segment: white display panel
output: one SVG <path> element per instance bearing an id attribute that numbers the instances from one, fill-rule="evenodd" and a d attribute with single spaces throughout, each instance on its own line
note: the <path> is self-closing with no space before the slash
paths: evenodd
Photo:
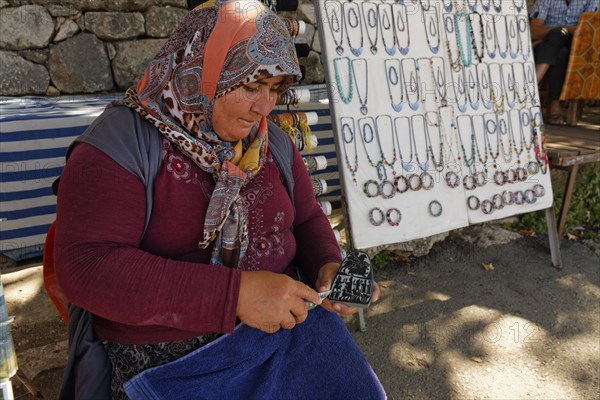
<path id="1" fill-rule="evenodd" d="M 316 0 L 316 5 L 324 64 L 328 80 L 333 129 L 338 151 L 338 164 L 348 208 L 349 220 L 354 247 L 361 248 L 415 239 L 477 223 L 550 207 L 553 201 L 547 159 L 542 147 L 543 132 L 525 1 L 447 0 L 364 1 Z M 385 214 L 392 211 L 388 222 Z"/>

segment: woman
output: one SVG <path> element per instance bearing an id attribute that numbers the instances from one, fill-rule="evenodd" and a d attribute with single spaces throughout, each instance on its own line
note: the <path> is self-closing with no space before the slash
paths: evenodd
<path id="1" fill-rule="evenodd" d="M 270 144 L 280 134 L 265 121 L 275 104 L 276 98 L 301 76 L 292 40 L 278 17 L 256 1 L 221 1 L 206 3 L 191 11 L 151 63 L 136 88 L 129 89 L 122 102 L 107 109 L 75 144 L 60 182 L 55 253 L 58 280 L 69 301 L 93 314 L 93 328 L 103 344 L 112 368 L 111 389 L 113 398 L 127 398 L 123 385 L 137 375 L 138 387 L 155 383 L 143 381 L 155 370 L 159 387 L 195 390 L 193 398 L 201 398 L 196 386 L 212 396 L 258 397 L 275 396 L 279 383 L 266 391 L 260 383 L 256 392 L 209 392 L 222 389 L 211 374 L 209 389 L 197 374 L 183 385 L 169 383 L 191 370 L 188 366 L 164 382 L 181 359 L 209 365 L 211 350 L 218 357 L 237 345 L 248 346 L 262 354 L 272 350 L 279 353 L 294 340 L 280 328 L 306 336 L 317 330 L 304 323 L 306 332 L 299 329 L 308 317 L 306 301 L 321 305 L 327 311 L 351 314 L 357 310 L 320 300 L 316 290 L 293 278 L 295 264 L 319 291 L 327 290 L 340 264 L 339 250 L 330 226 L 314 198 L 309 178 L 298 151 L 294 148 L 291 175 L 285 183 Z M 340 328 L 329 312 L 314 310 L 311 319 L 313 326 Z M 353 358 L 368 376 L 373 373 L 357 350 L 348 344 Z M 367 390 L 381 396 L 379 381 L 372 375 Z M 269 360 L 245 368 L 254 371 L 277 358 L 270 353 Z M 278 345 L 270 349 L 257 345 L 262 339 Z M 170 392 L 170 398 L 185 398 L 184 392 Z M 139 397 L 140 390 L 128 389 L 128 396 Z M 153 156 L 154 143 L 159 143 L 158 157 Z M 220 335 L 233 332 L 237 322 L 244 322 L 232 335 Z M 265 382 L 273 377 L 261 376 Z M 295 382 L 288 376 L 283 381 Z"/>

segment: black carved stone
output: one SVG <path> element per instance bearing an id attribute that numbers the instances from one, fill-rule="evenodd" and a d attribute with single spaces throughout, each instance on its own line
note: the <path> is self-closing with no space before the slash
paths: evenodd
<path id="1" fill-rule="evenodd" d="M 370 257 L 364 252 L 356 251 L 349 254 L 343 261 L 334 279 L 328 299 L 333 302 L 341 302 L 352 307 L 368 308 L 371 302 L 373 289 L 373 272 Z"/>

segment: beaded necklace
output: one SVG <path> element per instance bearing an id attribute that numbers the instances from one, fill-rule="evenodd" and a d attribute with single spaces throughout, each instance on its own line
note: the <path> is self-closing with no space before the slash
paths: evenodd
<path id="1" fill-rule="evenodd" d="M 447 150 L 444 157 L 448 160 L 452 160 L 457 159 L 460 163 L 461 157 L 459 147 L 458 129 L 454 114 L 454 108 L 451 106 L 445 106 L 439 108 L 438 112 L 440 117 L 440 121 L 441 133 L 443 136 L 444 143 L 448 143 Z M 446 129 L 448 125 L 450 126 L 451 130 L 450 134 L 447 134 Z M 449 124 L 445 121 L 449 117 L 450 121 Z M 448 117 L 444 118 L 444 114 L 448 114 Z M 445 113 L 447 109 L 450 113 Z"/>
<path id="2" fill-rule="evenodd" d="M 446 106 L 448 103 L 447 99 L 446 72 L 444 60 L 442 57 L 431 57 L 429 60 L 430 64 L 431 78 L 436 90 L 436 91 L 440 98 L 440 102 L 442 107 Z M 437 65 L 437 75 L 435 72 L 435 61 L 442 65 Z"/>
<path id="3" fill-rule="evenodd" d="M 460 125 L 460 119 L 468 118 L 470 123 L 470 116 L 464 115 L 457 117 L 458 135 L 459 142 L 463 157 L 464 164 L 466 165 L 472 175 L 476 174 L 475 163 L 476 158 L 475 143 L 475 132 L 471 128 L 471 153 L 469 157 L 467 157 L 466 149 L 463 142 Z"/>
<path id="4" fill-rule="evenodd" d="M 529 131 L 529 141 L 526 140 L 525 135 L 525 129 L 530 127 L 531 119 L 530 110 L 526 109 L 521 109 L 523 110 L 519 110 L 520 114 L 520 133 L 522 137 L 522 140 L 526 149 L 528 153 L 528 157 L 530 157 L 530 152 L 533 147 L 534 142 L 534 138 L 531 134 L 531 131 Z"/>
<path id="5" fill-rule="evenodd" d="M 490 88 L 492 95 L 492 106 L 494 112 L 499 115 L 503 114 L 505 109 L 505 102 L 504 104 L 505 95 L 500 88 L 500 96 L 497 95 L 496 90 L 494 85 L 490 83 Z M 490 78 L 492 75 L 491 66 L 496 66 L 498 69 L 498 73 L 501 77 L 501 68 L 499 64 L 491 64 L 487 67 L 490 68 Z"/>
<path id="6" fill-rule="evenodd" d="M 525 67 L 524 63 L 516 63 L 519 67 L 520 71 L 520 76 L 524 79 L 517 79 L 515 69 L 515 62 L 511 65 L 513 77 L 515 77 L 515 81 L 524 82 L 522 90 L 519 90 L 518 86 L 516 86 L 515 92 L 517 100 L 521 105 L 526 105 L 528 97 L 527 84 L 525 74 Z"/>
<path id="7" fill-rule="evenodd" d="M 355 123 L 353 117 L 343 117 L 340 119 L 341 127 L 341 132 L 343 141 L 344 153 L 344 158 L 346 166 L 350 173 L 354 184 L 357 185 L 356 174 L 358 167 L 358 163 L 357 142 L 355 132 Z M 348 155 L 348 147 L 353 145 L 354 155 L 353 165 L 351 165 Z"/>
<path id="8" fill-rule="evenodd" d="M 401 60 L 402 73 L 404 78 L 408 75 L 408 79 L 405 85 L 409 85 L 411 87 L 407 87 L 406 93 L 406 97 L 410 108 L 415 111 L 420 107 L 421 103 L 420 91 L 419 84 L 419 68 L 416 60 L 412 58 L 405 58 Z M 412 102 L 410 94 L 413 93 L 416 95 L 416 101 Z M 412 63 L 412 68 L 408 68 L 410 72 L 407 74 L 406 71 L 408 63 Z"/>
<path id="9" fill-rule="evenodd" d="M 494 162 L 494 168 L 497 164 L 497 159 L 500 154 L 500 149 L 499 138 L 496 134 L 497 129 L 498 123 L 498 115 L 494 113 L 487 113 L 483 115 L 484 121 L 484 127 L 487 138 L 486 142 L 487 142 L 488 147 L 487 149 L 490 156 Z M 496 135 L 496 146 L 495 153 L 492 149 L 491 142 L 489 136 Z M 490 116 L 495 119 L 485 119 L 486 116 Z"/>
<path id="10" fill-rule="evenodd" d="M 326 0 L 324 4 L 325 9 L 327 17 L 328 25 L 329 25 L 333 41 L 336 46 L 336 50 L 337 54 L 341 56 L 344 52 L 343 44 L 344 32 L 344 14 L 342 5 L 338 2 L 334 0 Z M 336 35 L 339 31 L 339 43 L 337 39 L 336 40 Z"/>
<path id="11" fill-rule="evenodd" d="M 371 157 L 368 150 L 367 145 L 373 142 L 376 137 L 376 127 L 373 118 L 369 116 L 358 119 L 358 125 L 361 132 L 361 139 L 367 160 L 370 166 L 374 168 L 377 172 L 378 178 L 382 181 L 386 176 L 386 172 L 382 160 L 374 161 Z"/>
<path id="12" fill-rule="evenodd" d="M 472 65 L 472 55 L 471 36 L 472 36 L 470 20 L 467 13 L 462 11 L 456 13 L 454 17 L 456 38 L 458 50 L 463 67 L 468 67 Z M 465 38 L 469 45 L 465 47 L 463 44 L 462 38 L 460 32 L 460 22 L 464 20 L 465 24 Z"/>
<path id="13" fill-rule="evenodd" d="M 367 38 L 370 44 L 370 50 L 373 55 L 377 54 L 377 45 L 379 33 L 379 17 L 377 5 L 374 5 L 370 3 L 365 2 L 361 3 L 361 8 L 366 27 Z M 371 37 L 370 30 L 375 29 L 374 40 Z M 368 9 L 365 16 L 365 10 L 368 6 Z"/>
<path id="14" fill-rule="evenodd" d="M 342 8 L 344 15 L 344 20 L 347 24 L 346 29 L 346 39 L 351 52 L 358 58 L 362 53 L 363 46 L 364 42 L 363 32 L 362 19 L 360 15 L 360 9 L 357 3 L 348 3 L 346 2 L 342 4 Z M 360 43 L 358 47 L 354 47 L 350 39 L 350 27 L 353 33 L 357 31 L 360 35 Z"/>
<path id="15" fill-rule="evenodd" d="M 538 86 L 535 74 L 533 67 L 531 63 L 527 63 L 527 69 L 525 73 L 525 87 L 527 91 L 529 99 L 533 102 L 532 103 L 536 102 L 536 91 Z M 525 68 L 525 63 L 523 63 L 523 68 Z"/>
<path id="16" fill-rule="evenodd" d="M 376 117 L 375 122 L 376 130 L 375 128 L 377 142 L 379 147 L 381 159 L 384 165 L 388 166 L 392 171 L 393 176 L 396 176 L 396 172 L 394 166 L 398 158 L 394 137 L 393 130 L 393 123 L 392 118 L 388 115 L 383 114 Z M 380 134 L 383 131 L 390 132 L 392 140 L 392 158 L 389 162 L 384 151 L 384 147 L 382 144 Z M 387 118 L 387 124 L 380 121 Z"/>
<path id="17" fill-rule="evenodd" d="M 361 105 L 360 110 L 363 115 L 366 115 L 368 112 L 367 104 L 368 98 L 368 89 L 369 85 L 368 78 L 368 67 L 367 60 L 363 58 L 358 58 L 360 59 L 355 59 L 351 62 L 354 79 L 357 83 L 357 94 Z M 364 98 L 361 95 L 359 88 L 358 82 L 362 82 L 361 81 L 365 83 Z M 365 79 L 358 79 L 356 75 L 358 68 L 360 71 L 364 70 L 364 74 L 360 73 L 360 75 Z"/>
<path id="18" fill-rule="evenodd" d="M 480 163 L 483 167 L 483 170 L 487 172 L 487 164 L 489 159 L 489 155 L 487 151 L 486 135 L 483 135 L 484 143 L 484 148 L 483 152 L 480 150 L 478 142 L 476 133 L 477 131 L 475 127 L 475 116 L 470 116 L 470 126 L 472 134 L 472 140 L 474 140 L 473 146 L 476 152 L 477 157 Z M 483 125 L 483 116 L 481 116 L 482 122 Z"/>
<path id="19" fill-rule="evenodd" d="M 414 151 L 415 158 L 418 166 L 423 172 L 427 172 L 429 166 L 430 156 L 429 152 L 427 148 L 427 136 L 425 136 L 425 152 L 427 156 L 425 162 L 421 164 L 419 157 L 419 152 L 417 146 L 415 135 L 415 118 L 421 117 L 424 132 L 426 128 L 426 121 L 423 115 L 419 114 L 415 114 L 410 117 L 411 123 L 409 126 L 410 128 L 411 155 L 411 160 L 413 151 Z"/>
<path id="20" fill-rule="evenodd" d="M 534 115 L 531 122 L 532 130 L 532 138 L 534 142 L 534 150 L 536 157 L 537 162 L 543 174 L 546 174 L 548 169 L 548 161 L 546 152 L 544 149 L 544 129 L 542 121 L 542 116 L 541 111 L 537 111 Z M 537 121 L 539 116 L 539 122 Z"/>
<path id="21" fill-rule="evenodd" d="M 452 54 L 452 51 L 449 36 L 449 34 L 455 33 L 454 15 L 449 14 L 444 14 L 444 27 L 446 34 L 446 38 L 445 42 L 448 58 L 451 68 L 455 71 L 459 71 L 462 67 L 460 53 L 457 49 L 458 53 L 455 59 Z"/>
<path id="22" fill-rule="evenodd" d="M 439 50 L 441 39 L 441 35 L 439 29 L 439 21 L 437 11 L 432 12 L 424 13 L 424 18 L 423 18 L 425 26 L 426 40 L 430 49 L 433 54 L 437 54 Z M 437 44 L 432 45 L 430 37 L 437 37 Z M 433 14 L 433 18 L 429 19 L 429 24 L 427 24 L 425 16 L 428 16 Z"/>
<path id="23" fill-rule="evenodd" d="M 458 73 L 458 83 L 455 83 L 454 78 L 454 73 L 451 73 L 450 75 L 452 79 L 452 86 L 454 93 L 455 97 L 456 105 L 460 112 L 462 113 L 466 112 L 467 108 L 468 102 L 464 79 L 463 78 L 463 70 Z M 460 98 L 464 96 L 464 103 L 460 103 Z"/>
<path id="24" fill-rule="evenodd" d="M 401 54 L 406 56 L 410 50 L 411 37 L 410 36 L 410 30 L 408 20 L 408 16 L 407 7 L 403 4 L 392 4 L 390 7 L 391 13 L 391 17 L 394 28 L 396 43 Z M 401 46 L 401 42 L 406 42 L 405 46 Z M 395 16 L 394 18 L 394 10 L 396 10 Z M 403 41 L 400 36 L 403 36 Z"/>
<path id="25" fill-rule="evenodd" d="M 337 58 L 334 58 L 333 63 L 335 76 L 337 87 L 338 93 L 341 99 L 345 104 L 349 104 L 352 100 L 353 96 L 353 86 L 354 88 L 353 78 L 352 63 L 348 57 L 341 57 Z M 344 60 L 346 62 L 348 73 L 348 95 L 344 95 L 344 92 L 342 87 L 338 64 Z"/>
<path id="26" fill-rule="evenodd" d="M 430 158 L 437 172 L 441 172 L 444 168 L 444 138 L 441 132 L 440 124 L 441 122 L 438 113 L 432 113 L 430 112 L 425 115 L 426 124 L 424 124 L 425 130 L 425 136 L 427 149 L 429 153 L 428 158 Z M 433 146 L 432 141 L 430 135 L 429 127 L 430 125 L 434 126 L 438 128 L 439 146 L 439 154 L 437 160 L 433 150 Z M 433 114 L 437 117 L 437 122 L 432 125 L 427 118 L 427 114 Z"/>
<path id="27" fill-rule="evenodd" d="M 399 112 L 402 110 L 404 101 L 404 88 L 401 64 L 399 59 L 394 58 L 384 60 L 384 65 L 386 73 L 386 79 L 390 101 L 392 107 L 394 111 Z M 392 89 L 399 88 L 400 97 L 399 102 L 395 102 L 394 95 L 397 91 Z"/>
<path id="28" fill-rule="evenodd" d="M 512 143 L 511 136 L 507 135 L 508 131 L 507 123 L 504 118 L 499 118 L 498 125 L 498 130 L 499 134 L 497 138 L 500 144 L 500 148 L 503 159 L 505 163 L 510 163 L 512 160 L 514 144 Z M 503 136 L 508 136 L 508 151 L 506 148 L 504 141 Z"/>
<path id="29" fill-rule="evenodd" d="M 519 126 L 521 126 L 520 121 L 520 114 L 519 110 L 513 110 L 509 110 L 507 114 L 508 123 L 508 127 L 510 138 L 511 143 L 514 151 L 517 157 L 518 162 L 520 165 L 520 157 L 523 152 L 525 148 L 524 139 L 524 135 L 520 131 L 520 147 L 517 147 L 516 143 L 517 143 L 513 126 L 513 120 L 512 115 L 513 117 L 515 111 L 519 114 Z"/>
<path id="30" fill-rule="evenodd" d="M 395 55 L 396 49 L 397 41 L 395 29 L 393 25 L 393 12 L 391 4 L 384 4 L 382 3 L 377 5 L 378 16 L 381 26 L 381 35 L 384 48 L 387 54 L 391 56 Z M 392 47 L 388 47 L 386 36 L 391 34 L 391 38 L 389 36 L 388 39 L 391 39 Z"/>
<path id="31" fill-rule="evenodd" d="M 471 41 L 473 50 L 475 57 L 480 64 L 485 54 L 485 43 L 483 27 L 482 15 L 476 12 L 469 13 L 469 15 L 471 26 L 472 28 L 473 24 L 473 17 L 476 16 L 478 17 L 479 34 L 481 45 L 477 46 L 476 40 L 474 32 L 471 32 Z"/>

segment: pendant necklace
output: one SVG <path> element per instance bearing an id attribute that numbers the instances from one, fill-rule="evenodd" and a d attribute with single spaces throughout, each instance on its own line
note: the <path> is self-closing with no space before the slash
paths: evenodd
<path id="1" fill-rule="evenodd" d="M 458 117 L 457 116 L 458 136 L 459 142 L 463 157 L 464 164 L 468 167 L 470 175 L 475 175 L 476 171 L 475 166 L 475 160 L 474 137 L 474 133 L 471 129 L 471 153 L 469 157 L 467 157 L 466 149 L 464 145 L 464 140 L 463 142 L 460 126 L 460 119 L 468 118 L 470 124 L 470 116 L 464 115 Z"/>
<path id="2" fill-rule="evenodd" d="M 485 30 L 484 41 L 487 54 L 489 58 L 494 59 L 496 54 L 497 49 L 497 45 L 494 38 L 493 23 L 494 25 L 493 18 L 495 17 L 491 16 L 491 21 L 486 21 L 485 26 Z"/>
<path id="3" fill-rule="evenodd" d="M 408 117 L 396 117 L 394 120 L 395 133 L 398 155 L 403 172 L 412 172 L 413 168 L 413 160 L 412 143 L 410 140 L 410 121 Z M 409 133 L 410 157 L 408 163 L 403 156 L 400 144 L 399 136 L 401 132 L 406 132 L 407 130 Z M 399 122 L 406 122 L 406 128 L 402 130 L 399 126 Z"/>
<path id="4" fill-rule="evenodd" d="M 504 19 L 505 30 L 508 34 L 507 41 L 507 47 L 510 55 L 512 59 L 516 59 L 520 51 L 520 43 L 519 38 L 517 33 L 516 16 L 514 21 L 511 17 L 509 21 L 510 16 L 506 15 L 503 19 Z M 513 48 L 516 47 L 516 49 Z"/>
<path id="5" fill-rule="evenodd" d="M 514 75 L 514 71 L 512 69 L 512 64 L 501 64 L 500 70 L 501 72 L 501 82 L 503 91 L 506 95 L 505 98 L 508 105 L 512 110 L 516 104 L 516 92 L 517 92 L 515 79 Z M 505 70 L 510 68 L 509 72 L 505 74 Z"/>
<path id="6" fill-rule="evenodd" d="M 484 121 L 485 136 L 488 137 L 486 141 L 488 145 L 488 152 L 490 156 L 494 162 L 494 167 L 498 168 L 497 167 L 497 159 L 500 154 L 500 150 L 499 139 L 496 134 L 497 130 L 498 122 L 498 116 L 493 113 L 487 113 L 483 115 Z M 490 136 L 496 135 L 496 147 L 495 152 L 492 149 L 490 137 Z M 494 119 L 487 119 L 486 121 L 486 116 L 490 116 Z"/>
<path id="7" fill-rule="evenodd" d="M 411 121 L 410 128 L 410 132 L 411 148 L 414 149 L 415 159 L 419 167 L 423 172 L 427 172 L 429 167 L 430 155 L 427 149 L 427 139 L 425 136 L 425 152 L 427 156 L 425 162 L 421 163 L 419 156 L 419 152 L 417 146 L 415 134 L 415 127 L 416 123 L 415 118 L 420 117 L 422 121 L 423 129 L 424 131 L 426 126 L 426 122 L 424 116 L 420 114 L 415 114 L 410 117 Z M 413 151 L 411 149 L 411 154 Z"/>
<path id="8" fill-rule="evenodd" d="M 432 12 L 424 13 L 424 19 L 426 38 L 426 40 L 430 49 L 433 54 L 437 54 L 440 46 L 441 36 L 439 29 L 439 23 L 437 11 Z M 437 36 L 437 43 L 432 46 L 432 38 Z M 425 17 L 431 15 L 434 17 L 430 19 L 428 24 Z"/>
<path id="9" fill-rule="evenodd" d="M 353 78 L 352 63 L 348 57 L 341 57 L 337 58 L 334 58 L 333 62 L 334 70 L 338 93 L 341 99 L 345 104 L 349 104 L 353 98 L 353 86 L 354 88 Z M 339 70 L 338 64 L 343 61 L 347 62 L 346 63 L 348 74 L 348 93 L 349 94 L 345 95 L 343 90 Z"/>
<path id="10" fill-rule="evenodd" d="M 487 12 L 486 13 L 490 11 L 491 7 L 491 0 L 480 0 L 482 7 L 483 11 Z"/>
<path id="11" fill-rule="evenodd" d="M 498 130 L 499 134 L 497 138 L 500 144 L 500 148 L 503 159 L 505 163 L 509 163 L 512 161 L 513 151 L 514 146 L 511 140 L 510 135 L 507 135 L 508 131 L 507 123 L 504 118 L 499 118 L 498 125 Z M 508 151 L 506 148 L 504 141 L 503 136 L 507 136 L 509 141 L 508 146 Z"/>
<path id="12" fill-rule="evenodd" d="M 350 173 L 354 184 L 357 185 L 356 177 L 356 173 L 358 169 L 358 165 L 357 142 L 355 132 L 355 123 L 353 117 L 343 117 L 340 119 L 341 125 L 341 132 L 343 141 L 344 151 L 344 159 L 346 166 Z M 348 155 L 348 147 L 352 146 L 354 151 L 354 157 L 353 164 L 350 163 Z"/>
<path id="13" fill-rule="evenodd" d="M 519 16 L 517 19 L 517 30 L 519 43 L 521 50 L 523 54 L 523 58 L 525 61 L 529 60 L 532 51 L 531 44 L 530 35 L 527 28 L 528 21 L 527 17 Z M 527 52 L 525 53 L 524 47 L 527 47 Z"/>
<path id="14" fill-rule="evenodd" d="M 388 55 L 392 56 L 396 53 L 396 49 L 397 41 L 395 29 L 393 25 L 394 20 L 393 15 L 392 4 L 384 4 L 382 3 L 377 5 L 378 17 L 379 22 L 380 20 L 382 41 L 385 50 Z M 391 42 L 391 47 L 388 46 L 388 38 Z M 389 36 L 391 33 L 391 39 Z M 386 40 L 386 35 L 388 37 Z"/>
<path id="15" fill-rule="evenodd" d="M 446 73 L 444 59 L 438 56 L 436 57 L 430 57 L 430 63 L 431 77 L 435 87 L 436 91 L 439 96 L 442 108 L 448 104 L 447 95 L 447 86 Z M 436 71 L 436 60 L 437 62 L 437 74 Z"/>
<path id="16" fill-rule="evenodd" d="M 512 0 L 513 5 L 519 15 L 523 9 L 525 4 L 525 0 Z"/>
<path id="17" fill-rule="evenodd" d="M 399 59 L 394 58 L 384 60 L 384 64 L 386 73 L 386 79 L 391 106 L 397 112 L 401 112 L 405 98 L 404 93 L 404 88 L 401 64 Z M 399 92 L 400 96 L 399 102 L 396 100 L 394 95 Z"/>
<path id="18" fill-rule="evenodd" d="M 518 67 L 522 73 L 523 81 L 524 82 L 523 86 L 522 91 L 518 90 L 518 86 L 516 86 L 515 92 L 516 98 L 520 105 L 526 105 L 528 97 L 527 84 L 525 76 L 526 72 L 524 63 L 517 63 Z M 511 66 L 512 70 L 512 74 L 516 82 L 517 81 L 521 81 L 517 77 L 515 71 L 515 62 Z M 523 93 L 521 96 L 521 92 Z"/>
<path id="19" fill-rule="evenodd" d="M 377 6 L 366 2 L 361 3 L 361 8 L 366 27 L 367 38 L 370 44 L 370 50 L 373 55 L 377 54 L 377 45 L 379 33 L 379 17 L 378 10 Z M 373 28 L 375 32 L 374 35 L 374 40 L 371 38 L 370 29 L 372 32 Z M 368 4 L 368 9 L 365 16 L 365 7 L 366 9 Z"/>
<path id="20" fill-rule="evenodd" d="M 520 119 L 520 114 L 519 110 L 514 110 L 509 110 L 507 114 L 508 123 L 508 127 L 511 143 L 512 141 L 513 149 L 518 159 L 518 164 L 520 164 L 520 157 L 523 152 L 525 148 L 524 143 L 524 136 L 520 130 L 520 148 L 517 147 L 516 142 L 515 134 L 513 126 L 513 121 L 512 114 L 513 116 L 515 111 L 519 114 L 519 126 L 521 126 Z"/>
<path id="21" fill-rule="evenodd" d="M 368 67 L 367 60 L 363 58 L 358 58 L 351 61 L 353 76 L 354 74 L 354 80 L 357 84 L 357 94 L 361 105 L 360 112 L 365 116 L 368 112 L 367 104 L 368 96 L 368 89 L 369 85 L 368 78 Z M 361 91 L 359 89 L 359 85 L 358 83 L 363 81 L 365 82 L 364 99 L 361 95 Z M 359 69 L 359 76 L 365 79 L 357 79 L 357 69 Z"/>
<path id="22" fill-rule="evenodd" d="M 394 29 L 396 43 L 401 54 L 406 56 L 410 50 L 410 46 L 411 40 L 408 19 L 408 13 L 406 5 L 402 4 L 392 4 L 390 7 L 391 18 Z M 382 22 L 387 14 L 387 13 L 382 18 Z M 401 45 L 405 42 L 405 46 Z"/>
<path id="23" fill-rule="evenodd" d="M 497 0 L 497 2 L 496 4 L 496 0 L 491 0 L 494 10 L 499 14 L 501 13 L 502 9 L 502 0 Z"/>
<path id="24" fill-rule="evenodd" d="M 492 100 L 493 94 L 491 88 L 491 80 L 488 65 L 483 63 L 481 63 L 476 66 L 477 73 L 479 78 L 480 84 L 482 103 L 485 108 L 489 110 L 492 109 Z"/>
<path id="25" fill-rule="evenodd" d="M 459 72 L 457 78 L 459 82 L 455 83 L 454 78 L 455 74 L 453 73 L 450 74 L 452 81 L 452 86 L 454 93 L 454 98 L 456 102 L 456 105 L 460 112 L 463 113 L 467 111 L 468 102 L 464 79 L 463 78 L 463 72 Z M 461 103 L 460 99 L 464 96 L 464 103 Z"/>
<path id="26" fill-rule="evenodd" d="M 505 102 L 504 104 L 505 97 L 504 93 L 500 87 L 500 94 L 499 96 L 494 86 L 490 81 L 490 88 L 492 96 L 492 108 L 495 113 L 499 115 L 504 114 L 505 108 Z M 492 76 L 491 66 L 496 66 L 498 70 L 498 73 L 501 77 L 501 73 L 502 75 L 500 64 L 492 64 L 488 65 L 490 77 Z"/>
<path id="27" fill-rule="evenodd" d="M 504 52 L 501 48 L 500 43 L 500 36 L 498 32 L 498 26 L 496 23 L 496 18 L 502 18 L 502 16 L 493 16 L 492 19 L 492 23 L 494 34 L 494 39 L 496 48 L 501 58 L 505 59 L 507 55 L 509 49 L 508 48 L 509 45 L 508 32 L 504 32 L 504 33 L 503 37 L 506 38 L 506 44 Z M 506 24 L 505 26 L 505 31 L 506 29 Z"/>
<path id="28" fill-rule="evenodd" d="M 340 3 L 334 0 L 326 0 L 324 4 L 326 12 L 328 24 L 331 32 L 333 41 L 336 46 L 336 53 L 341 56 L 344 52 L 343 43 L 344 31 L 343 33 L 344 25 L 344 15 L 343 8 Z M 340 33 L 339 34 L 339 43 L 336 38 L 336 34 Z"/>
<path id="29" fill-rule="evenodd" d="M 406 82 L 406 97 L 410 108 L 414 111 L 420 108 L 421 103 L 419 83 L 419 68 L 415 59 L 411 58 L 405 58 L 401 60 L 402 74 L 403 78 L 408 76 L 408 80 Z M 416 98 L 415 102 L 411 101 L 411 94 L 415 94 Z M 412 68 L 410 68 L 409 63 L 412 63 Z M 407 73 L 407 66 L 409 67 L 408 70 L 411 72 Z"/>
<path id="30" fill-rule="evenodd" d="M 484 134 L 484 147 L 482 152 L 479 147 L 476 133 L 477 131 L 475 127 L 475 120 L 474 120 L 476 116 L 470 116 L 470 126 L 472 134 L 473 146 L 476 152 L 477 158 L 482 166 L 484 173 L 487 173 L 487 164 L 489 159 L 489 155 L 487 151 L 486 141 L 486 137 Z M 482 122 L 484 117 L 481 116 Z M 482 130 L 486 128 L 484 128 L 484 126 Z"/>
<path id="31" fill-rule="evenodd" d="M 472 69 L 471 71 L 470 69 L 468 79 L 466 79 L 467 88 L 466 93 L 467 91 L 467 97 L 472 109 L 477 111 L 479 107 L 480 97 L 480 92 L 478 79 L 477 74 L 475 69 L 475 75 Z M 466 74 L 466 70 L 463 70 L 463 74 Z M 471 93 L 475 93 L 472 98 Z M 475 98 L 475 100 L 472 99 Z"/>
<path id="32" fill-rule="evenodd" d="M 442 5 L 445 11 L 448 13 L 452 12 L 453 8 L 453 0 L 447 1 L 449 0 L 442 0 Z"/>
<path id="33" fill-rule="evenodd" d="M 431 7 L 431 0 L 419 0 L 419 2 L 423 11 L 429 11 Z M 426 1 L 426 5 L 425 7 L 424 1 Z"/>
<path id="34" fill-rule="evenodd" d="M 363 33 L 362 20 L 360 16 L 360 10 L 357 3 L 342 3 L 342 9 L 344 13 L 344 20 L 347 24 L 346 29 L 346 39 L 351 52 L 358 58 L 362 53 L 363 46 L 364 42 Z M 360 35 L 360 43 L 358 47 L 353 47 L 350 38 L 351 27 L 353 33 L 357 31 Z"/>
<path id="35" fill-rule="evenodd" d="M 449 161 L 452 160 L 457 160 L 460 164 L 461 158 L 458 134 L 458 130 L 453 107 L 451 106 L 440 107 L 438 111 L 440 118 L 440 127 L 442 128 L 441 133 L 443 136 L 444 143 L 448 144 L 446 153 L 445 154 L 445 159 Z M 450 120 L 449 124 L 445 121 L 448 118 L 444 118 L 444 113 L 447 114 Z M 448 134 L 446 131 L 446 127 L 449 125 L 452 131 Z M 445 113 L 446 109 L 450 112 Z"/>
<path id="36" fill-rule="evenodd" d="M 525 137 L 525 132 L 531 125 L 531 118 L 530 111 L 526 109 L 521 109 L 523 110 L 519 110 L 520 114 L 520 133 L 522 137 L 522 141 L 525 148 L 528 154 L 528 158 L 532 158 L 530 152 L 533 147 L 534 141 L 530 130 L 529 133 L 529 142 Z"/>
<path id="37" fill-rule="evenodd" d="M 472 12 L 476 12 L 477 6 L 477 0 L 466 0 L 467 5 L 469 10 Z"/>

